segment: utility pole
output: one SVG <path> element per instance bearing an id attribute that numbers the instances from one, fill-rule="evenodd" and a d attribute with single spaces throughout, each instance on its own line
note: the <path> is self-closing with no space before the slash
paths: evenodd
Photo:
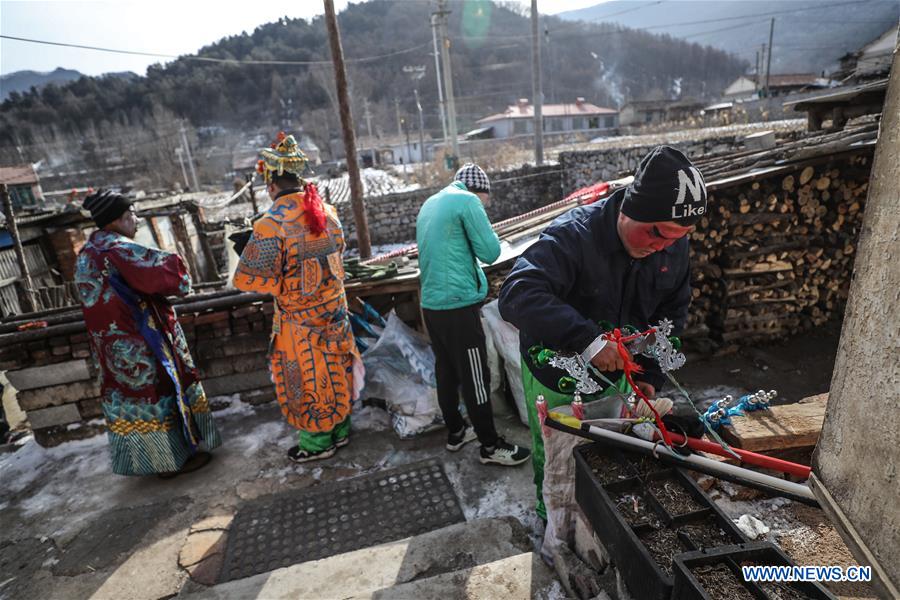
<path id="1" fill-rule="evenodd" d="M 437 13 L 432 13 L 431 18 L 431 25 L 432 29 L 436 79 L 438 93 L 439 107 L 442 129 L 443 142 L 446 146 L 447 140 L 447 128 L 444 99 L 441 79 L 440 56 L 438 49 L 437 34 Z"/>
<path id="2" fill-rule="evenodd" d="M 189 144 L 187 138 L 183 120 L 180 125 L 180 130 L 182 142 L 186 158 L 190 171 L 193 184 L 193 191 L 199 191 L 199 185 Z"/>
<path id="3" fill-rule="evenodd" d="M 403 119 L 402 123 L 405 134 L 407 155 L 407 159 L 405 167 L 404 172 L 408 171 L 409 166 L 412 162 L 411 146 L 409 134 L 409 130 L 408 125 L 405 119 Z"/>
<path id="4" fill-rule="evenodd" d="M 371 246 L 356 149 L 356 143 L 341 41 L 337 23 L 333 0 L 324 0 L 325 16 L 334 68 L 346 158 L 349 178 L 351 203 L 353 211 L 360 256 L 363 260 L 371 257 Z"/>
<path id="5" fill-rule="evenodd" d="M 364 117 L 366 121 L 368 135 L 370 147 L 370 157 L 373 169 L 376 165 L 376 157 L 375 153 L 374 142 L 371 125 L 371 115 L 367 97 L 364 101 L 364 111 L 365 109 Z"/>
<path id="6" fill-rule="evenodd" d="M 394 100 L 395 107 L 395 111 L 397 123 L 398 131 L 398 136 L 402 137 L 403 133 L 401 113 L 400 112 L 399 100 L 396 96 Z"/>
<path id="7" fill-rule="evenodd" d="M 765 80 L 764 82 L 765 77 L 763 72 L 763 68 L 765 63 L 766 48 L 766 44 L 763 43 L 759 52 L 759 60 L 757 73 L 756 80 L 756 89 L 761 97 L 764 86 Z"/>
<path id="8" fill-rule="evenodd" d="M 545 24 L 544 35 L 544 40 L 548 50 L 548 58 L 549 62 L 548 71 L 548 77 L 550 85 L 550 95 L 551 103 L 555 103 L 556 101 L 555 81 L 553 76 L 554 72 L 554 50 L 551 41 L 549 29 Z"/>
<path id="9" fill-rule="evenodd" d="M 19 236 L 13 207 L 6 183 L 0 183 L 0 196 L 2 196 L 2 203 L 6 221 L 6 228 L 12 239 L 19 268 L 23 292 L 20 297 L 24 302 L 25 312 L 29 313 L 37 311 L 34 285 L 27 264 L 24 252 Z"/>
<path id="10" fill-rule="evenodd" d="M 765 84 L 765 95 L 767 99 L 770 95 L 770 91 L 769 87 L 770 75 L 771 62 L 773 46 L 773 38 L 775 18 L 773 17 L 770 22 L 770 27 L 767 58 Z"/>
<path id="11" fill-rule="evenodd" d="M 454 161 L 458 159 L 459 154 L 458 137 L 452 73 L 452 67 L 450 57 L 450 43 L 448 29 L 447 16 L 451 13 L 445 10 L 445 0 L 438 0 L 438 9 L 437 13 L 440 19 L 441 33 L 441 50 L 443 69 L 444 84 L 446 95 L 448 118 L 448 134 L 450 138 L 451 146 L 451 150 Z"/>
<path id="12" fill-rule="evenodd" d="M 543 126 L 542 113 L 543 97 L 541 77 L 541 59 L 539 29 L 539 18 L 537 8 L 537 0 L 531 0 L 532 49 L 532 66 L 534 123 L 535 164 L 540 167 L 543 163 Z"/>
<path id="13" fill-rule="evenodd" d="M 419 140 L 420 168 L 424 182 L 426 156 L 424 142 L 424 123 L 423 112 L 417 88 L 414 88 L 414 93 L 419 119 Z"/>
<path id="14" fill-rule="evenodd" d="M 190 188 L 190 183 L 188 177 L 186 168 L 184 163 L 183 152 L 183 147 L 175 147 L 175 153 L 180 165 L 184 181 L 185 188 Z"/>

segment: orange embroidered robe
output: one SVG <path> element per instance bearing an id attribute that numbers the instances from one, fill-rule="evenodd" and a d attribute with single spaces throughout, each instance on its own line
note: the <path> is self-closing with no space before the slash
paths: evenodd
<path id="1" fill-rule="evenodd" d="M 352 401 L 358 396 L 362 380 L 362 364 L 352 335 L 343 283 L 344 273 L 342 255 L 345 246 L 342 228 L 333 205 L 325 205 L 327 220 L 326 230 L 319 234 L 312 233 L 307 225 L 303 209 L 304 192 L 297 191 L 278 196 L 266 214 L 255 223 L 253 233 L 242 254 L 233 282 L 238 289 L 271 294 L 275 300 L 270 364 L 271 374 L 282 412 L 293 427 L 309 432 L 328 432 L 350 415 Z"/>

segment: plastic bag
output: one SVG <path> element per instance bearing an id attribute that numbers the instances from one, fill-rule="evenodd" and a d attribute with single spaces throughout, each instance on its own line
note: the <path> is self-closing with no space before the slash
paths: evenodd
<path id="1" fill-rule="evenodd" d="M 553 563 L 555 551 L 558 547 L 566 545 L 571 546 L 574 539 L 575 517 L 578 508 L 575 496 L 575 465 L 573 451 L 576 446 L 590 442 L 587 439 L 561 431 L 550 429 L 543 432 L 545 459 L 542 492 L 547 514 L 547 524 L 541 549 L 542 556 L 549 562 Z M 617 395 L 585 404 L 585 423 L 619 432 L 623 425 L 611 422 L 619 420 L 607 416 L 618 412 L 623 397 Z M 572 410 L 570 404 L 551 409 L 555 412 L 572 416 Z"/>
<path id="2" fill-rule="evenodd" d="M 392 311 L 387 320 L 387 324 L 376 343 L 363 353 L 362 358 L 366 371 L 365 384 L 360 399 L 378 398 L 384 400 L 391 417 L 392 426 L 401 438 L 409 438 L 443 425 L 443 420 L 437 401 L 434 355 L 427 339 L 409 327 Z"/>
<path id="3" fill-rule="evenodd" d="M 518 330 L 500 317 L 498 301 L 494 300 L 482 307 L 481 312 L 487 336 L 493 341 L 493 345 L 502 362 L 505 371 L 521 422 L 528 426 L 528 418 L 525 403 L 525 395 L 522 380 L 520 351 Z M 497 379 L 499 383 L 499 369 Z"/>
<path id="4" fill-rule="evenodd" d="M 500 369 L 503 363 L 494 344 L 492 335 L 488 331 L 489 326 L 486 319 L 483 314 L 481 316 L 482 328 L 485 333 L 485 340 L 486 358 L 490 376 L 490 385 L 489 394 L 492 404 L 496 407 L 497 403 L 505 401 L 502 383 L 503 378 L 501 375 Z"/>

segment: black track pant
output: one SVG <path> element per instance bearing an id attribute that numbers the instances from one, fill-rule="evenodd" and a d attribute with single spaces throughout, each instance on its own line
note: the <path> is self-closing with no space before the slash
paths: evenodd
<path id="1" fill-rule="evenodd" d="M 461 431 L 465 424 L 459 410 L 459 391 L 460 385 L 467 412 L 481 445 L 493 447 L 497 440 L 490 400 L 490 372 L 488 367 L 485 338 L 480 316 L 480 304 L 457 309 L 445 310 L 423 309 L 425 323 L 430 335 L 435 356 L 438 401 L 448 430 L 455 433 Z"/>

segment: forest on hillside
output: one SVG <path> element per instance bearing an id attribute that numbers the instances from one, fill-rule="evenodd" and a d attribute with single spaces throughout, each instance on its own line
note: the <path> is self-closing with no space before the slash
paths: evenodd
<path id="1" fill-rule="evenodd" d="M 243 134 L 281 127 L 302 128 L 327 152 L 329 142 L 340 134 L 327 34 L 322 16 L 311 20 L 285 18 L 216 42 L 199 50 L 197 55 L 151 66 L 145 76 L 131 79 L 111 76 L 91 77 L 11 95 L 0 107 L 0 160 L 40 160 L 60 148 L 79 156 L 66 158 L 69 163 L 81 162 L 86 152 L 103 154 L 105 147 L 127 155 L 130 149 L 162 143 L 176 144 L 180 119 L 188 121 L 193 139 L 202 145 L 202 132 L 226 130 Z M 577 95 L 599 105 L 615 107 L 632 98 L 715 98 L 728 82 L 747 68 L 746 63 L 720 50 L 615 25 L 568 22 L 552 17 L 542 17 L 545 101 L 572 102 Z M 359 133 L 365 132 L 364 102 L 369 101 L 374 133 L 389 135 L 396 132 L 396 114 L 415 115 L 414 87 L 420 91 L 428 134 L 440 135 L 430 16 L 435 4 L 424 0 L 377 0 L 351 5 L 338 16 Z M 466 131 L 480 117 L 502 110 L 518 98 L 531 96 L 531 29 L 528 12 L 519 5 L 485 1 L 448 2 L 453 76 L 461 131 Z M 289 64 L 216 62 L 203 59 L 250 61 L 300 61 L 314 64 Z M 406 66 L 425 66 L 423 77 L 413 80 Z M 171 151 L 159 155 L 171 162 Z"/>

